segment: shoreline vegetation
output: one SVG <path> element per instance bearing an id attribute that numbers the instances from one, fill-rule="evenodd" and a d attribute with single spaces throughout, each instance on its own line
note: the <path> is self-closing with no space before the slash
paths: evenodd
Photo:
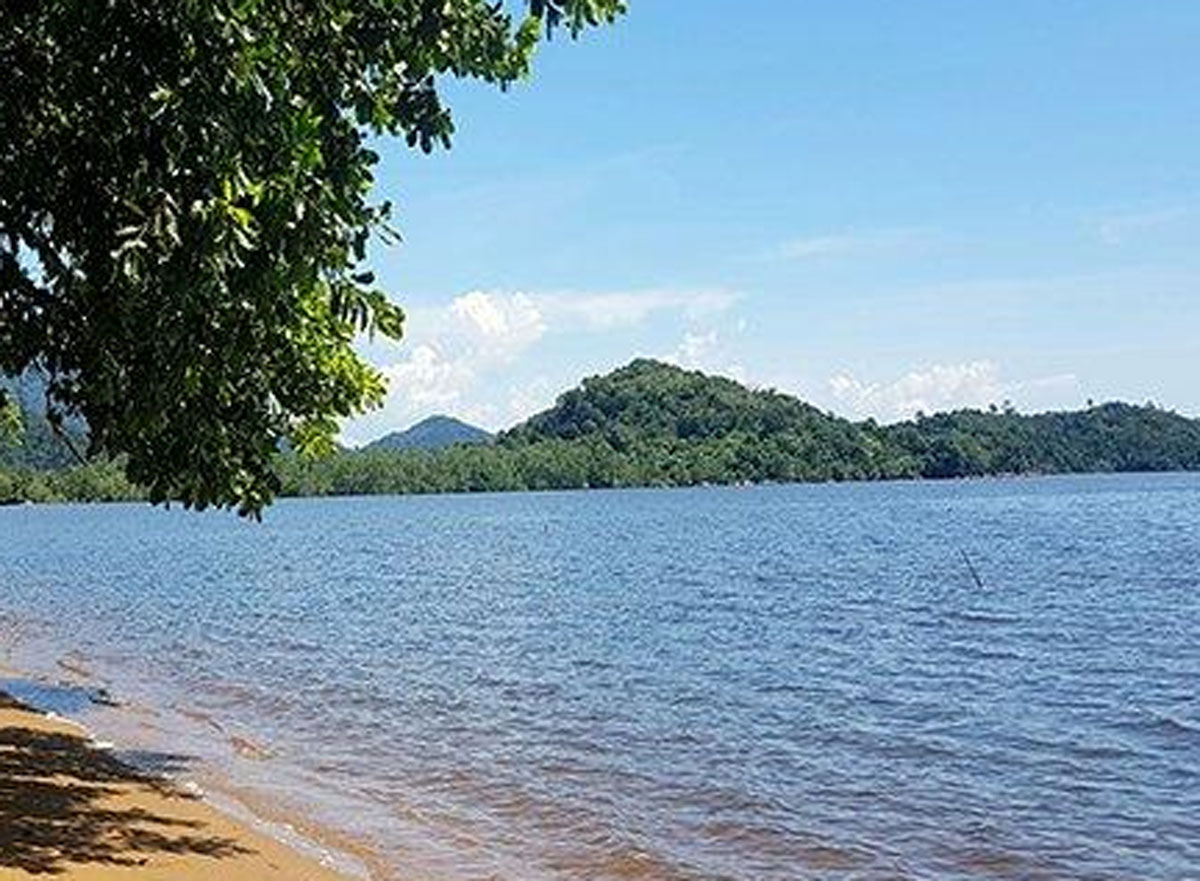
<path id="1" fill-rule="evenodd" d="M 131 877 L 202 881 L 236 878 L 288 881 L 344 881 L 345 877 L 286 845 L 233 820 L 195 794 L 158 774 L 141 771 L 91 740 L 83 728 L 60 717 L 35 710 L 0 690 L 0 876 L 19 878 L 51 874 L 66 881 L 107 881 Z M 158 754 L 146 760 L 168 771 L 187 761 L 183 757 Z"/>
<path id="2" fill-rule="evenodd" d="M 280 496 L 303 496 L 488 492 L 624 487 L 652 487 L 1119 472 L 1200 470 L 1200 422 L 1150 404 L 1103 403 L 1075 411 L 1020 414 L 1006 404 L 927 415 L 894 424 L 848 421 L 774 390 L 753 390 L 728 379 L 641 358 L 607 375 L 592 377 L 559 397 L 556 405 L 485 443 L 456 444 L 439 449 L 343 449 L 317 460 L 282 451 L 276 462 Z M 120 461 L 78 462 L 48 426 L 39 425 L 31 394 L 24 394 L 23 436 L 0 446 L 0 502 L 109 501 L 145 499 L 145 493 L 127 479 Z M 86 428 L 76 425 L 74 447 L 86 446 Z"/>

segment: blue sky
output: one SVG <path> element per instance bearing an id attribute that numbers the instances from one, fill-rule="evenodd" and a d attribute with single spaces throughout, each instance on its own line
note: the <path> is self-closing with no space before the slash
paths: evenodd
<path id="1" fill-rule="evenodd" d="M 392 379 L 387 406 L 346 426 L 346 439 L 357 443 L 439 411 L 498 429 L 551 404 L 561 390 L 639 356 L 656 357 L 793 393 L 842 415 L 895 420 L 916 411 L 1011 401 L 1021 410 L 1079 407 L 1090 398 L 1153 401 L 1192 415 L 1200 414 L 1200 96 L 1200 4 L 1184 2 L 1038 2 L 729 0 L 632 0 L 630 13 L 613 28 L 543 46 L 533 80 L 502 94 L 478 83 L 446 83 L 459 130 L 453 150 L 426 157 L 386 143 L 377 181 L 378 195 L 394 200 L 403 246 L 376 249 L 371 259 L 383 285 L 410 315 L 402 344 L 365 343 L 362 351 Z"/>

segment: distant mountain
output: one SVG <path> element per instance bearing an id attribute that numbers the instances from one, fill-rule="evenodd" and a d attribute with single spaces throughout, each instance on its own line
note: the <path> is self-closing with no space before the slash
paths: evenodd
<path id="1" fill-rule="evenodd" d="M 14 441 L 0 438 L 0 467 L 19 467 L 48 470 L 70 466 L 77 462 L 71 450 L 55 432 L 46 418 L 45 381 L 37 371 L 31 369 L 18 376 L 0 376 L 0 387 L 19 410 L 22 424 L 22 435 Z M 78 450 L 87 449 L 87 426 L 80 418 L 68 417 L 64 422 L 64 431 Z"/>
<path id="2" fill-rule="evenodd" d="M 459 444 L 475 445 L 492 443 L 493 437 L 489 432 L 452 417 L 437 414 L 421 421 L 403 431 L 390 433 L 366 445 L 363 449 L 370 450 L 401 450 L 412 449 L 435 450 Z"/>

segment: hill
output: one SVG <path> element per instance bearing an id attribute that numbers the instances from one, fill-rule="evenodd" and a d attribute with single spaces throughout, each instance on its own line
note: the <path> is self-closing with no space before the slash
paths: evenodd
<path id="1" fill-rule="evenodd" d="M 591 377 L 561 395 L 553 406 L 485 443 L 486 433 L 448 417 L 436 417 L 364 448 L 311 462 L 283 450 L 277 462 L 284 495 L 378 494 L 803 481 L 944 478 L 1004 474 L 1128 471 L 1200 470 L 1200 422 L 1153 406 L 1108 403 L 1078 411 L 1023 415 L 1011 410 L 958 410 L 890 425 L 849 421 L 777 391 L 750 389 L 729 379 L 642 359 L 605 375 Z M 135 492 L 116 479 L 112 464 L 93 470 L 0 472 L 0 499 L 105 497 Z"/>
<path id="2" fill-rule="evenodd" d="M 752 390 L 734 381 L 641 358 L 607 375 L 588 378 L 577 388 L 564 393 L 553 407 L 500 436 L 501 447 L 516 448 L 556 441 L 590 446 L 623 457 L 647 483 L 683 483 L 782 480 L 867 479 L 910 474 L 912 463 L 890 460 L 877 434 L 847 420 L 827 414 L 798 399 L 770 390 Z"/>
<path id="3" fill-rule="evenodd" d="M 1113 402 L 1077 411 L 1022 415 L 1015 412 L 964 410 L 930 416 L 881 429 L 886 442 L 920 461 L 920 476 L 934 478 L 1006 474 L 1200 470 L 1200 421 L 1149 405 L 1139 406 Z"/>
<path id="4" fill-rule="evenodd" d="M 295 493 L 435 492 L 792 481 L 962 477 L 992 474 L 1151 470 L 1200 470 L 1200 422 L 1154 407 L 1113 403 L 1074 412 L 1027 415 L 997 410 L 962 410 L 885 426 L 842 419 L 778 391 L 750 389 L 730 380 L 641 358 L 606 375 L 591 377 L 559 397 L 555 405 L 498 436 L 493 446 L 455 447 L 435 452 L 369 450 L 318 463 L 285 462 L 284 491 Z"/>
<path id="5" fill-rule="evenodd" d="M 19 376 L 11 377 L 0 376 L 0 387 L 18 410 L 21 430 L 17 437 L 8 439 L 0 436 L 0 467 L 50 470 L 62 468 L 77 464 L 74 454 L 60 436 L 56 434 L 46 417 L 45 382 L 35 370 L 28 370 Z M 69 419 L 64 422 L 63 431 L 79 451 L 87 448 L 86 428 L 80 419 Z"/>
<path id="6" fill-rule="evenodd" d="M 1108 403 L 1078 411 L 1022 415 L 1013 410 L 958 410 L 881 427 L 872 421 L 853 423 L 774 390 L 752 390 L 730 380 L 647 360 L 638 360 L 605 376 L 593 377 L 561 396 L 555 406 L 501 436 L 502 445 L 536 444 L 555 439 L 577 442 L 598 441 L 613 449 L 644 455 L 667 450 L 696 466 L 707 456 L 716 456 L 745 479 L 838 479 L 906 476 L 936 478 L 998 474 L 1183 470 L 1200 470 L 1200 422 L 1151 405 Z"/>
<path id="7" fill-rule="evenodd" d="M 492 442 L 493 438 L 489 432 L 452 417 L 441 415 L 433 415 L 415 424 L 403 431 L 390 433 L 364 446 L 363 450 L 395 450 L 414 449 L 435 450 L 458 444 L 487 444 Z"/>

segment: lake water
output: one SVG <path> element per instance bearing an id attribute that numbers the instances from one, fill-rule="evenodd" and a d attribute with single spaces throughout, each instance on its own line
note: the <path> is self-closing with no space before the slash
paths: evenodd
<path id="1" fill-rule="evenodd" d="M 1013 480 L 281 501 L 261 523 L 138 506 L 0 508 L 0 606 L 10 663 L 43 676 L 105 686 L 126 706 L 94 713 L 99 725 L 197 757 L 193 774 L 224 777 L 365 843 L 377 872 L 393 878 L 616 881 L 627 879 L 1200 879 L 1200 475 L 1134 475 Z"/>

